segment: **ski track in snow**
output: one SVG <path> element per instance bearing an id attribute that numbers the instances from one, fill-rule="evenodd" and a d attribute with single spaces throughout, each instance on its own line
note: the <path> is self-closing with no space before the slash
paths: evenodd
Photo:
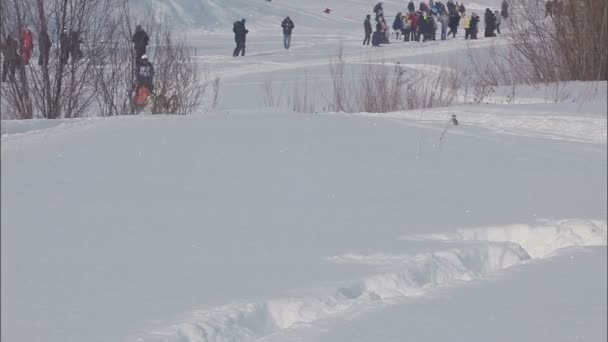
<path id="1" fill-rule="evenodd" d="M 607 246 L 607 226 L 605 221 L 569 219 L 565 220 L 541 220 L 537 225 L 521 224 L 460 230 L 454 234 L 437 234 L 399 237 L 398 240 L 432 241 L 443 241 L 457 247 L 436 252 L 414 255 L 373 254 L 367 255 L 352 253 L 328 257 L 327 261 L 342 264 L 349 263 L 379 266 L 379 273 L 364 278 L 324 287 L 315 293 L 272 299 L 260 302 L 232 304 L 207 310 L 196 310 L 188 320 L 139 338 L 138 341 L 171 342 L 195 342 L 262 341 L 266 337 L 288 332 L 292 328 L 303 328 L 316 321 L 333 318 L 350 312 L 361 312 L 376 305 L 386 305 L 399 298 L 421 296 L 439 287 L 484 278 L 512 266 L 526 263 L 533 259 L 550 257 L 561 248 L 577 246 Z M 458 242 L 468 242 L 468 244 L 458 246 Z"/>

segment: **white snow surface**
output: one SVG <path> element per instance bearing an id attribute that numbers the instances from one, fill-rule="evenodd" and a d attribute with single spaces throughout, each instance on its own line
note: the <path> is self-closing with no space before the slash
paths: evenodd
<path id="1" fill-rule="evenodd" d="M 88 342 L 215 342 L 512 341 L 606 341 L 607 156 L 606 139 L 606 83 L 569 83 L 537 88 L 520 87 L 514 104 L 504 100 L 511 90 L 499 88 L 488 103 L 392 113 L 293 114 L 285 105 L 265 107 L 262 86 L 269 78 L 283 95 L 306 74 L 321 95 L 331 88 L 326 65 L 341 43 L 346 61 L 354 66 L 381 58 L 418 71 L 435 73 L 444 59 L 466 64 L 466 48 L 481 50 L 505 40 L 465 42 L 459 39 L 423 44 L 392 44 L 377 50 L 360 46 L 360 19 L 373 8 L 375 1 L 216 0 L 153 0 L 155 8 L 191 28 L 199 62 L 223 79 L 218 111 L 181 117 L 145 115 L 102 119 L 2 121 L 1 206 L 1 337 L 3 341 Z M 244 16 L 251 24 L 247 58 L 231 58 L 230 23 Z M 285 52 L 280 45 L 280 32 L 271 34 L 286 13 L 296 20 L 293 49 Z M 406 3 L 386 0 L 385 8 L 390 14 Z M 448 126 L 450 115 L 457 114 L 460 126 Z M 335 10 L 331 17 L 319 13 L 327 6 Z"/>

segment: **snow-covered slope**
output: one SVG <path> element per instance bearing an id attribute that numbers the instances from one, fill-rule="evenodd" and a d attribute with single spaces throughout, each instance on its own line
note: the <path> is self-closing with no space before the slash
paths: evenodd
<path id="1" fill-rule="evenodd" d="M 437 289 L 494 276 L 509 283 L 509 274 L 500 274 L 505 267 L 528 264 L 532 257 L 543 257 L 564 246 L 606 245 L 606 143 L 581 143 L 504 135 L 464 123 L 439 140 L 444 123 L 391 122 L 384 119 L 335 115 L 272 114 L 251 112 L 185 117 L 149 116 L 87 120 L 27 132 L 5 128 L 2 144 L 2 339 L 9 341 L 253 341 L 266 338 L 282 341 L 307 337 L 319 327 L 411 298 L 433 294 Z M 599 313 L 578 305 L 597 292 L 582 291 L 563 299 L 586 319 Z M 382 331 L 388 328 L 375 324 L 369 331 Z M 588 272 L 606 272 L 592 265 Z M 399 340 L 398 330 L 388 340 Z"/>
<path id="2" fill-rule="evenodd" d="M 2 341 L 87 342 L 259 342 L 520 341 L 606 341 L 606 230 L 607 213 L 606 82 L 589 84 L 570 83 L 516 89 L 498 89 L 485 103 L 381 114 L 355 113 L 295 114 L 285 102 L 267 106 L 264 85 L 269 82 L 278 96 L 284 99 L 307 78 L 321 107 L 332 86 L 327 65 L 340 46 L 349 69 L 378 59 L 414 70 L 434 72 L 447 60 L 457 67 L 468 64 L 467 50 L 506 44 L 501 38 L 465 42 L 461 36 L 447 41 L 387 45 L 377 49 L 361 46 L 361 20 L 376 1 L 265 0 L 133 0 L 134 7 L 147 3 L 170 16 L 174 26 L 192 29 L 191 44 L 199 49 L 195 58 L 223 82 L 217 112 L 176 117 L 144 115 L 103 119 L 1 121 L 1 337 Z M 251 23 L 246 58 L 232 58 L 231 22 L 244 17 Z M 286 14 L 293 17 L 297 28 L 290 51 L 282 48 L 278 23 Z M 396 12 L 406 1 L 385 1 L 387 13 Z M 458 115 L 460 126 L 449 126 L 451 114 Z M 330 16 L 320 13 L 326 6 L 334 10 Z"/>

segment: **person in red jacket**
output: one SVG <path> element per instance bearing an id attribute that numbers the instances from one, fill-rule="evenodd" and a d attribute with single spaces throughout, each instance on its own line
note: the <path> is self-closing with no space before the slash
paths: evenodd
<path id="1" fill-rule="evenodd" d="M 410 25 L 411 37 L 411 41 L 419 41 L 420 36 L 418 31 L 419 17 L 418 13 L 414 13 L 410 15 L 411 22 Z"/>
<path id="2" fill-rule="evenodd" d="M 33 38 L 32 33 L 29 28 L 29 27 L 26 26 L 24 32 L 23 31 L 22 52 L 23 64 L 25 65 L 29 65 L 30 59 L 33 49 Z"/>

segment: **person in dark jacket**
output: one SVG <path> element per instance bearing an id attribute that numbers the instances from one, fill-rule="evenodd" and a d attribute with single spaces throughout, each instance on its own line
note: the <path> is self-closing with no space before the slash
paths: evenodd
<path id="1" fill-rule="evenodd" d="M 66 29 L 61 33 L 60 38 L 60 63 L 65 65 L 68 61 L 71 50 L 71 41 L 69 33 L 67 29 Z"/>
<path id="2" fill-rule="evenodd" d="M 410 0 L 409 4 L 408 2 L 408 7 L 407 7 L 410 14 L 414 13 L 415 11 L 415 5 L 413 1 L 414 0 Z"/>
<path id="3" fill-rule="evenodd" d="M 365 36 L 364 38 L 363 45 L 369 45 L 370 43 L 371 36 L 372 32 L 371 19 L 371 15 L 366 15 L 366 19 L 364 21 L 364 28 Z"/>
<path id="4" fill-rule="evenodd" d="M 494 37 L 496 36 L 494 32 L 496 24 L 496 18 L 494 17 L 494 13 L 488 8 L 487 7 L 484 17 L 485 26 L 484 37 Z"/>
<path id="5" fill-rule="evenodd" d="M 82 40 L 80 37 L 80 32 L 74 30 L 70 32 L 70 52 L 73 64 L 79 61 L 82 56 L 82 51 L 80 47 Z"/>
<path id="6" fill-rule="evenodd" d="M 42 29 L 38 36 L 38 40 L 40 53 L 38 63 L 40 65 L 48 66 L 49 58 L 50 58 L 51 42 L 50 38 L 46 29 Z"/>
<path id="7" fill-rule="evenodd" d="M 428 4 L 423 1 L 421 1 L 419 5 L 419 11 L 423 13 L 424 14 L 429 15 L 430 13 L 430 9 L 428 5 Z"/>
<path id="8" fill-rule="evenodd" d="M 234 23 L 233 30 L 235 37 L 236 47 L 233 53 L 233 56 L 236 57 L 240 54 L 244 57 L 245 53 L 246 35 L 250 32 L 246 29 L 245 24 L 246 20 L 243 19 Z"/>
<path id="9" fill-rule="evenodd" d="M 384 37 L 383 26 L 381 22 L 377 22 L 376 27 L 376 31 L 373 33 L 372 38 L 372 46 L 377 47 L 384 42 Z"/>
<path id="10" fill-rule="evenodd" d="M 137 25 L 136 30 L 132 38 L 132 42 L 134 45 L 135 54 L 135 58 L 136 64 L 140 62 L 142 56 L 146 54 L 146 50 L 149 43 L 149 37 L 147 33 L 142 29 L 141 25 Z"/>
<path id="11" fill-rule="evenodd" d="M 455 12 L 456 12 L 456 6 L 453 0 L 448 0 L 447 4 L 448 14 L 450 14 L 450 15 Z"/>
<path id="12" fill-rule="evenodd" d="M 136 83 L 137 87 L 146 86 L 151 92 L 154 87 L 154 77 L 155 73 L 154 68 L 152 64 L 146 55 L 143 55 L 140 61 L 137 66 L 136 71 Z"/>
<path id="13" fill-rule="evenodd" d="M 459 27 L 460 18 L 459 14 L 456 12 L 452 12 L 449 16 L 449 26 L 450 30 L 448 33 L 448 37 L 451 33 L 455 39 L 455 34 L 456 36 L 458 25 Z"/>
<path id="14" fill-rule="evenodd" d="M 470 39 L 477 39 L 478 27 L 480 20 L 479 16 L 475 13 L 473 12 L 471 16 L 470 23 Z"/>
<path id="15" fill-rule="evenodd" d="M 293 22 L 288 15 L 283 21 L 281 25 L 281 26 L 283 30 L 284 41 L 284 45 L 285 49 L 289 49 L 290 47 L 292 30 L 293 30 L 295 26 Z"/>
<path id="16" fill-rule="evenodd" d="M 383 17 L 384 15 L 383 4 L 381 1 L 374 6 L 373 11 L 376 15 L 375 20 L 378 21 L 380 17 Z"/>
<path id="17" fill-rule="evenodd" d="M 21 61 L 21 57 L 19 53 L 19 42 L 15 39 L 8 33 L 5 38 L 0 41 L 0 46 L 4 59 L 2 67 L 2 82 L 6 82 L 7 77 L 10 73 L 10 80 L 15 81 L 15 73 L 16 69 L 20 66 Z"/>
<path id="18" fill-rule="evenodd" d="M 422 13 L 422 15 L 420 15 L 419 20 L 418 27 L 419 25 L 419 31 L 422 36 L 422 41 L 424 42 L 428 40 L 429 38 L 429 23 L 428 18 L 425 13 Z"/>
<path id="19" fill-rule="evenodd" d="M 401 38 L 399 36 L 403 29 L 403 20 L 402 13 L 400 12 L 398 12 L 395 17 L 392 28 L 395 32 L 396 39 L 397 39 Z"/>

